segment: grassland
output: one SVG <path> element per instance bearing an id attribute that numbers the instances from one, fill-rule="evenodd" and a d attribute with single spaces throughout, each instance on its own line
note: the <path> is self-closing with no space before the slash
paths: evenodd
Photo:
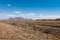
<path id="1" fill-rule="evenodd" d="M 0 29 L 3 28 L 5 29 L 0 30 L 3 32 L 2 30 L 3 30 L 7 29 L 6 30 L 5 32 L 4 30 L 5 34 L 8 29 L 8 34 L 5 35 L 7 35 L 8 39 L 9 40 L 9 39 L 12 40 L 60 40 L 60 21 L 58 20 L 28 20 L 30 21 L 26 20 L 7 20 L 3 21 L 0 21 L 0 24 L 1 28 Z M 4 23 L 4 27 L 3 25 Z M 8 36 L 9 34 L 9 38 Z M 2 25 L 1 26 L 1 24 L 2 24 Z M 2 26 L 3 26 L 3 27 L 2 28 Z M 10 29 L 10 30 L 9 31 L 9 29 Z M 3 34 L 2 35 L 4 36 Z M 12 35 L 13 35 L 13 36 L 12 37 Z M 1 36 L 0 37 L 1 39 Z M 5 39 L 4 38 L 4 40 L 5 40 Z M 6 40 L 7 40 L 7 39 L 6 38 Z M 6 37 L 6 36 L 5 36 L 5 37 Z"/>

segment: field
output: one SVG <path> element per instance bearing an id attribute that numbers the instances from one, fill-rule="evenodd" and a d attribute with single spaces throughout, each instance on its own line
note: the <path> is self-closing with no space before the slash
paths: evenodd
<path id="1" fill-rule="evenodd" d="M 0 21 L 0 40 L 60 40 L 60 20 L 2 20 L 4 21 Z"/>

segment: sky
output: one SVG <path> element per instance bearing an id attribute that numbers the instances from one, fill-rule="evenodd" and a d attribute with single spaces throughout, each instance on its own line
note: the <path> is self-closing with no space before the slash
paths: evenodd
<path id="1" fill-rule="evenodd" d="M 13 18 L 16 17 L 21 17 L 31 19 L 51 19 L 60 18 L 60 0 L 0 0 L 0 19 L 7 19 L 13 17 Z"/>

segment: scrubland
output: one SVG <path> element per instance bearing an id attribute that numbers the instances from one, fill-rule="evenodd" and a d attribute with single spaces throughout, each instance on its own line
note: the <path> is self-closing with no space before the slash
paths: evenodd
<path id="1" fill-rule="evenodd" d="M 0 21 L 0 26 L 1 27 L 0 30 L 1 32 L 0 33 L 1 33 L 0 38 L 1 38 L 1 40 L 4 39 L 4 40 L 60 40 L 60 21 L 59 20 L 5 20 L 5 21 Z M 3 38 L 4 37 L 4 35 L 7 35 L 5 36 L 5 39 Z M 3 32 L 5 32 L 5 34 L 2 34 Z M 1 35 L 3 36 L 2 38 Z M 3 24 L 1 25 L 1 24 Z M 3 25 L 4 25 L 4 26 Z M 3 27 L 2 26 L 3 26 Z M 5 29 L 6 29 L 6 30 Z M 8 33 L 8 34 L 7 34 Z M 6 38 L 7 37 L 7 38 Z"/>

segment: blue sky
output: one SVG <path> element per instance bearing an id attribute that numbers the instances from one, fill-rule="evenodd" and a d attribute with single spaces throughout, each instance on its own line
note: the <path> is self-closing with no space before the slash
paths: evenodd
<path id="1" fill-rule="evenodd" d="M 0 19 L 6 19 L 12 17 L 20 17 L 32 19 L 51 19 L 60 18 L 60 0 L 0 0 Z"/>

